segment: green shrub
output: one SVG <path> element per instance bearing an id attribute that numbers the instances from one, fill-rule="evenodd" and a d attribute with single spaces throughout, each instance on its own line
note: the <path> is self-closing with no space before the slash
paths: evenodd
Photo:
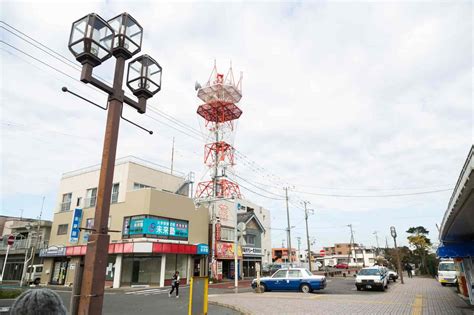
<path id="1" fill-rule="evenodd" d="M 23 291 L 18 289 L 0 289 L 0 299 L 13 299 L 19 296 Z"/>

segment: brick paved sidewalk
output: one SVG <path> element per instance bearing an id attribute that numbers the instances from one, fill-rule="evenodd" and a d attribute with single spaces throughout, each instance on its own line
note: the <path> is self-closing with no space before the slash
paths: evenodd
<path id="1" fill-rule="evenodd" d="M 399 282 L 392 284 L 386 292 L 377 292 L 367 291 L 359 292 L 355 291 L 344 294 L 327 294 L 323 291 L 312 294 L 308 294 L 289 292 L 267 292 L 263 294 L 249 293 L 221 295 L 211 295 L 208 300 L 235 306 L 249 314 L 375 314 L 410 314 L 415 315 L 438 314 L 442 315 L 459 314 L 474 314 L 474 309 L 470 307 L 454 292 L 453 288 L 443 287 L 433 279 L 416 277 L 406 280 L 404 286 Z"/>

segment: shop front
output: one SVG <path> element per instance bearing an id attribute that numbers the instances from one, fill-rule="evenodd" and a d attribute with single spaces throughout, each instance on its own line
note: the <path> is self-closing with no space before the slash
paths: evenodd
<path id="1" fill-rule="evenodd" d="M 70 259 L 66 255 L 67 248 L 62 246 L 52 246 L 40 250 L 39 256 L 44 259 L 44 265 L 45 265 L 43 269 L 47 277 L 47 283 L 57 285 L 65 285 L 66 281 Z"/>
<path id="2" fill-rule="evenodd" d="M 246 246 L 242 247 L 243 259 L 243 276 L 246 277 L 252 277 L 252 278 L 256 277 L 256 273 L 258 265 L 259 266 L 261 266 L 262 260 L 262 250 L 261 248 L 249 247 L 244 247 Z"/>
<path id="3" fill-rule="evenodd" d="M 234 267 L 235 262 L 234 251 L 235 246 L 234 243 L 220 242 L 218 241 L 216 245 L 217 272 L 216 274 L 219 279 L 233 279 L 235 272 L 235 265 Z M 238 246 L 237 256 L 238 258 L 239 264 L 242 258 L 242 250 L 241 246 Z M 241 277 L 240 272 L 241 269 L 238 265 L 237 271 L 238 270 L 239 277 Z"/>

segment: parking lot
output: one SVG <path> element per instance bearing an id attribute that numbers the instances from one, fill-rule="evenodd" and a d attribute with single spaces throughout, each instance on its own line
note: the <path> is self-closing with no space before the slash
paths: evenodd
<path id="1" fill-rule="evenodd" d="M 291 314 L 415 314 L 472 314 L 473 310 L 457 295 L 453 287 L 443 287 L 433 279 L 427 278 L 418 278 L 406 279 L 403 285 L 399 282 L 391 283 L 385 292 L 375 291 L 356 291 L 353 278 L 330 278 L 326 289 L 309 294 L 290 292 L 269 292 L 258 294 L 252 292 L 235 295 L 210 295 L 210 300 L 224 304 L 229 304 L 239 308 L 243 313 L 250 314 Z"/>

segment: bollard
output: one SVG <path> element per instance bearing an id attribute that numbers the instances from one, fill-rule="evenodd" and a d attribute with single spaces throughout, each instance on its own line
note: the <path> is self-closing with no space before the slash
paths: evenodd
<path id="1" fill-rule="evenodd" d="M 344 278 L 345 276 L 346 278 L 346 273 L 345 272 L 342 274 Z"/>

